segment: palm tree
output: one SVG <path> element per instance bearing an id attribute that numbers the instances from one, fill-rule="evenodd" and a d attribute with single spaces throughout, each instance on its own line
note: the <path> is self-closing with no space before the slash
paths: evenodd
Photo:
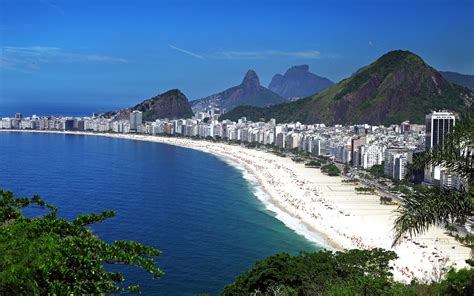
<path id="1" fill-rule="evenodd" d="M 458 120 L 452 132 L 447 135 L 443 144 L 426 151 L 414 160 L 414 163 L 410 165 L 408 179 L 415 170 L 423 169 L 427 166 L 441 166 L 458 175 L 465 181 L 463 187 L 458 189 L 434 187 L 427 188 L 421 191 L 417 191 L 409 194 L 404 197 L 401 204 L 397 210 L 398 216 L 395 221 L 394 226 L 395 237 L 393 245 L 398 244 L 403 236 L 407 234 L 411 236 L 417 235 L 426 231 L 430 226 L 437 225 L 442 225 L 459 221 L 464 221 L 473 214 L 474 192 L 474 167 L 473 155 L 474 149 L 474 122 L 469 114 L 463 114 L 460 120 Z"/>

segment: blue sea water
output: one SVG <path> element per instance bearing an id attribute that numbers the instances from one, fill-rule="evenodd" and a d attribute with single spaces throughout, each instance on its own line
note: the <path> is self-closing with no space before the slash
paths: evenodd
<path id="1" fill-rule="evenodd" d="M 255 261 L 279 252 L 317 251 L 319 247 L 287 227 L 256 198 L 254 185 L 243 177 L 241 171 L 218 158 L 198 151 L 162 144 L 92 136 L 0 132 L 0 188 L 14 191 L 17 196 L 30 196 L 37 194 L 60 209 L 60 215 L 70 219 L 80 214 L 115 209 L 117 216 L 93 227 L 101 238 L 111 242 L 116 239 L 135 240 L 160 249 L 163 253 L 158 259 L 158 265 L 166 273 L 160 280 L 154 280 L 144 271 L 127 267 L 119 267 L 129 284 L 138 283 L 145 295 L 195 295 L 202 293 L 216 295 L 237 276 L 253 265 Z"/>
<path id="2" fill-rule="evenodd" d="M 128 105 L 120 104 L 102 104 L 100 100 L 94 104 L 94 102 L 88 102 L 87 104 L 75 103 L 53 102 L 48 103 L 43 101 L 37 102 L 29 102 L 31 101 L 24 102 L 16 100 L 6 100 L 0 97 L 0 117 L 14 117 L 16 112 L 22 113 L 25 117 L 34 115 L 41 116 L 47 116 L 51 115 L 56 116 L 69 116 L 78 117 L 91 116 L 95 112 L 105 112 L 122 108 Z"/>

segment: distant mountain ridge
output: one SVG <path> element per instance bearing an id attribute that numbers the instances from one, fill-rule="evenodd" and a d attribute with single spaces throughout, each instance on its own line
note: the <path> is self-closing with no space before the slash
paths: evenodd
<path id="1" fill-rule="evenodd" d="M 374 62 L 367 66 L 362 68 L 351 76 L 316 95 L 291 103 L 281 104 L 265 108 L 258 108 L 247 106 L 239 107 L 225 114 L 224 118 L 236 120 L 243 115 L 252 120 L 275 118 L 280 122 L 299 121 L 303 123 L 348 124 L 361 123 L 367 123 L 376 125 L 398 123 L 407 120 L 416 123 L 423 123 L 425 114 L 432 109 L 447 109 L 459 112 L 466 110 L 473 112 L 473 92 L 468 88 L 452 84 L 438 72 L 427 64 L 418 56 L 408 51 L 396 50 L 382 56 Z"/>
<path id="2" fill-rule="evenodd" d="M 309 72 L 309 65 L 300 65 L 289 68 L 284 75 L 278 74 L 274 75 L 268 87 L 272 91 L 285 98 L 301 98 L 316 94 L 333 85 L 334 83 L 328 79 Z"/>
<path id="3" fill-rule="evenodd" d="M 117 120 L 129 119 L 131 112 L 135 110 L 143 111 L 143 121 L 153 121 L 157 119 L 162 119 L 166 118 L 170 119 L 187 118 L 191 118 L 194 114 L 187 98 L 179 89 L 172 89 L 142 102 L 132 107 L 119 110 L 115 112 L 109 112 L 102 115 L 106 117 L 112 117 Z"/>
<path id="4" fill-rule="evenodd" d="M 446 79 L 452 83 L 455 83 L 459 85 L 467 87 L 474 90 L 474 75 L 462 74 L 456 72 L 444 71 L 440 71 L 440 72 Z"/>
<path id="5" fill-rule="evenodd" d="M 205 111 L 209 106 L 223 108 L 230 110 L 238 106 L 244 105 L 248 105 L 260 107 L 263 107 L 285 102 L 286 100 L 277 94 L 262 86 L 257 75 L 254 70 L 249 70 L 246 74 L 240 85 L 230 88 L 226 90 L 201 99 L 194 100 L 190 102 L 192 108 L 194 112 Z"/>

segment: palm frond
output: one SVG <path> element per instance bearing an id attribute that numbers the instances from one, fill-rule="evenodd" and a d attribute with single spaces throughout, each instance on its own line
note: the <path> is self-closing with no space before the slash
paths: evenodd
<path id="1" fill-rule="evenodd" d="M 457 121 L 456 125 L 453 130 L 446 137 L 443 144 L 426 151 L 414 159 L 414 161 L 409 168 L 410 174 L 415 170 L 423 169 L 427 166 L 441 166 L 471 181 L 474 179 L 473 141 L 474 137 L 474 122 L 467 113 L 461 119 Z"/>
<path id="2" fill-rule="evenodd" d="M 473 194 L 464 190 L 458 191 L 446 188 L 433 187 L 421 192 L 415 192 L 404 197 L 401 204 L 397 210 L 398 217 L 396 219 L 394 225 L 394 231 L 395 235 L 392 247 L 398 244 L 403 236 L 408 234 L 411 237 L 426 232 L 430 226 L 437 225 L 441 225 L 445 223 L 451 223 L 458 220 L 463 220 L 471 215 L 473 208 L 473 201 L 472 203 Z"/>

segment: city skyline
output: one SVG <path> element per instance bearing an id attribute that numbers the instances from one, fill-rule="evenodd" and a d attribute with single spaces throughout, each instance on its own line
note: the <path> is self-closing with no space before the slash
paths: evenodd
<path id="1" fill-rule="evenodd" d="M 305 152 L 317 157 L 326 157 L 338 163 L 369 171 L 374 166 L 382 167 L 385 175 L 394 180 L 402 180 L 407 176 L 409 164 L 413 163 L 414 155 L 419 154 L 434 143 L 441 143 L 440 137 L 444 139 L 445 133 L 449 128 L 443 126 L 438 133 L 432 133 L 433 125 L 432 118 L 437 118 L 433 121 L 450 120 L 449 126 L 454 125 L 455 114 L 446 110 L 429 112 L 425 117 L 425 124 L 414 124 L 406 121 L 388 126 L 380 126 L 363 123 L 359 124 L 327 126 L 323 123 L 313 124 L 302 124 L 298 122 L 278 122 L 274 119 L 264 122 L 248 121 L 244 116 L 237 121 L 218 119 L 222 116 L 221 109 L 211 108 L 209 110 L 197 112 L 190 118 L 143 120 L 142 112 L 136 110 L 130 113 L 128 118 L 119 117 L 105 118 L 101 116 L 85 117 L 24 116 L 17 112 L 13 118 L 8 117 L 0 118 L 0 130 L 9 130 L 67 132 L 110 134 L 121 135 L 148 135 L 154 137 L 171 137 L 199 139 L 253 145 L 261 145 L 267 148 L 286 150 L 290 152 L 296 150 Z M 463 180 L 438 166 L 424 173 L 426 183 L 460 188 Z M 419 181 L 417 175 L 414 179 Z"/>

